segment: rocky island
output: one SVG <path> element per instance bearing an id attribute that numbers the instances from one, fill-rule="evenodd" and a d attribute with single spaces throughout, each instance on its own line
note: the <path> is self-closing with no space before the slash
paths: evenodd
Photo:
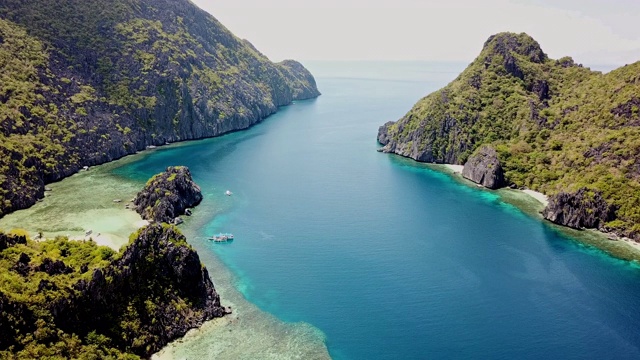
<path id="1" fill-rule="evenodd" d="M 314 78 L 300 63 L 290 60 L 274 64 L 247 41 L 236 37 L 213 17 L 187 0 L 60 0 L 5 0 L 0 5 L 0 97 L 0 217 L 12 211 L 28 207 L 44 196 L 45 184 L 59 180 L 85 167 L 107 162 L 144 149 L 171 142 L 216 136 L 251 126 L 295 100 L 309 99 L 319 95 Z"/>
<path id="2" fill-rule="evenodd" d="M 182 166 L 168 167 L 165 172 L 153 176 L 147 183 L 142 191 L 138 193 L 133 202 L 136 211 L 141 215 L 143 219 L 156 222 L 173 223 L 177 223 L 180 215 L 184 214 L 189 211 L 187 209 L 198 205 L 202 200 L 202 194 L 199 186 L 193 182 L 189 168 Z"/>
<path id="3" fill-rule="evenodd" d="M 536 41 L 526 34 L 501 33 L 488 38 L 479 56 L 450 84 L 420 100 L 406 115 L 396 122 L 388 122 L 380 127 L 377 139 L 383 146 L 380 151 L 397 154 L 424 162 L 464 165 L 463 176 L 491 189 L 507 186 L 532 189 L 550 195 L 550 201 L 543 214 L 546 219 L 562 225 L 577 228 L 593 228 L 640 240 L 640 80 L 640 61 L 604 74 L 575 63 L 569 56 L 554 61 L 546 55 Z"/>

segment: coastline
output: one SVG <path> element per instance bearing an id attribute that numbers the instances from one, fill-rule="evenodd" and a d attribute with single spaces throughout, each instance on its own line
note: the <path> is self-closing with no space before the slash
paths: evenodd
<path id="1" fill-rule="evenodd" d="M 548 196 L 540 192 L 528 189 L 518 190 L 528 195 L 541 203 L 546 207 L 548 204 Z M 461 176 L 464 166 L 462 165 L 446 164 L 442 164 L 449 172 Z"/>
<path id="2" fill-rule="evenodd" d="M 48 185 L 49 190 L 45 194 L 45 198 L 28 208 L 12 212 L 0 219 L 0 229 L 8 230 L 16 228 L 28 230 L 31 239 L 38 239 L 40 232 L 46 238 L 50 239 L 59 236 L 65 236 L 72 240 L 85 241 L 91 239 L 100 245 L 107 246 L 117 251 L 129 242 L 129 236 L 147 223 L 134 210 L 126 209 L 128 203 L 119 199 L 131 199 L 144 185 L 134 181 L 121 180 L 116 185 L 109 173 L 113 168 L 128 161 L 120 160 L 77 173 L 61 181 Z"/>
<path id="3" fill-rule="evenodd" d="M 480 188 L 485 191 L 494 191 L 498 193 L 502 200 L 516 207 L 528 215 L 536 218 L 571 240 L 584 245 L 590 246 L 612 257 L 623 260 L 632 262 L 637 264 L 640 263 L 640 243 L 634 241 L 626 237 L 622 237 L 612 233 L 607 233 L 594 229 L 575 229 L 553 223 L 544 219 L 540 213 L 548 204 L 548 196 L 540 192 L 528 189 L 521 190 L 517 189 L 504 188 L 496 190 L 490 190 L 485 188 L 462 177 L 463 165 L 443 164 L 428 164 L 434 169 L 448 174 L 457 180 L 471 187 Z"/>
<path id="4" fill-rule="evenodd" d="M 544 194 L 543 193 L 528 189 L 523 189 L 525 190 L 521 190 L 521 191 L 537 200 L 541 203 L 546 207 L 549 203 L 548 196 Z"/>
<path id="5" fill-rule="evenodd" d="M 90 239 L 100 246 L 106 246 L 118 252 L 124 245 L 128 244 L 129 239 L 121 233 L 108 233 L 100 233 L 94 234 L 87 236 L 84 235 L 68 236 L 69 240 L 80 241 L 86 241 Z M 138 229 L 150 224 L 150 222 L 146 220 L 141 220 L 130 223 L 131 228 Z M 32 236 L 33 232 L 29 232 Z"/>
<path id="6" fill-rule="evenodd" d="M 255 358 L 263 357 L 276 358 L 303 358 L 330 359 L 323 332 L 306 323 L 286 323 L 263 311 L 247 300 L 237 288 L 238 278 L 226 267 L 213 250 L 211 243 L 203 240 L 200 228 L 221 211 L 220 206 L 227 198 L 222 190 L 208 194 L 191 217 L 184 217 L 185 223 L 179 227 L 206 266 L 224 305 L 233 307 L 233 314 L 206 322 L 200 327 L 191 330 L 183 337 L 168 344 L 151 358 L 160 359 L 209 358 L 213 354 L 220 359 Z M 146 180 L 131 180 L 128 175 L 113 174 L 113 170 L 137 161 L 158 151 L 154 150 L 132 155 L 75 174 L 48 186 L 45 198 L 28 208 L 13 212 L 0 219 L 0 229 L 25 228 L 34 239 L 41 231 L 46 238 L 66 236 L 73 240 L 87 241 L 90 237 L 100 245 L 106 245 L 117 251 L 129 242 L 129 235 L 147 223 L 135 211 L 126 208 L 129 199 L 142 189 Z M 170 145 L 175 147 L 188 145 L 190 140 Z M 250 345 L 238 347 L 238 342 L 245 342 Z M 85 236 L 87 230 L 92 230 L 92 234 Z M 196 141 L 215 141 L 214 138 Z"/>
<path id="7" fill-rule="evenodd" d="M 95 219 L 102 219 L 97 223 L 102 223 L 106 219 L 119 217 L 109 213 L 94 211 L 88 214 L 81 211 L 85 206 L 81 205 L 92 201 L 80 201 L 80 199 L 87 200 L 94 198 L 96 194 L 91 191 L 85 191 L 89 188 L 96 189 L 95 183 L 88 187 L 78 187 L 79 192 L 77 196 L 75 216 L 72 221 L 65 223 L 52 219 L 32 225 L 30 230 L 23 224 L 32 224 L 31 217 L 36 213 L 46 212 L 49 206 L 47 200 L 59 193 L 63 183 L 68 185 L 68 179 L 80 178 L 98 172 L 97 176 L 104 176 L 112 169 L 137 160 L 158 150 L 183 146 L 195 142 L 213 139 L 250 129 L 278 113 L 281 108 L 305 101 L 313 101 L 322 94 L 313 97 L 294 99 L 289 103 L 277 107 L 273 113 L 267 114 L 253 122 L 248 127 L 231 129 L 214 135 L 195 138 L 183 139 L 172 142 L 158 143 L 158 145 L 146 144 L 144 148 L 104 162 L 98 162 L 85 169 L 79 168 L 76 172 L 52 182 L 44 184 L 48 190 L 44 192 L 44 197 L 38 200 L 27 208 L 17 209 L 0 216 L 0 230 L 23 229 L 27 230 L 31 238 L 36 239 L 41 232 L 45 238 L 54 238 L 58 236 L 65 236 L 72 240 L 87 240 L 91 238 L 100 245 L 108 246 L 116 251 L 129 242 L 129 235 L 145 225 L 139 222 L 144 221 L 135 211 L 127 209 L 131 215 L 129 220 L 124 222 L 117 220 L 119 229 L 115 231 L 109 230 L 99 231 L 103 226 L 90 226 L 94 223 L 90 221 L 77 221 L 78 218 L 90 218 L 93 214 Z M 131 186 L 120 189 L 111 196 L 112 205 L 123 205 L 128 203 L 120 200 L 133 198 L 145 183 L 143 181 L 132 190 Z M 88 230 L 92 230 L 92 234 L 99 234 L 92 237 L 85 235 Z M 100 209 L 109 208 L 113 209 L 113 206 L 99 206 Z M 67 210 L 74 207 L 73 204 L 64 208 Z"/>

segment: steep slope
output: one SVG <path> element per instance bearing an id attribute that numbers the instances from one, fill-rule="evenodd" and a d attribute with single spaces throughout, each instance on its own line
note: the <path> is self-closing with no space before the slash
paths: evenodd
<path id="1" fill-rule="evenodd" d="M 13 210 L 29 206 L 43 195 L 44 185 L 74 173 L 84 166 L 106 162 L 143 149 L 148 145 L 214 136 L 248 127 L 295 100 L 319 96 L 313 76 L 300 64 L 290 60 L 274 65 L 248 42 L 237 38 L 211 16 L 186 0 L 5 0 L 0 3 L 0 217 Z"/>
<path id="2" fill-rule="evenodd" d="M 496 151 L 507 182 L 541 191 L 552 196 L 553 203 L 557 194 L 578 194 L 582 190 L 602 199 L 615 210 L 615 214 L 597 222 L 599 228 L 608 231 L 612 230 L 640 240 L 640 62 L 628 65 L 604 75 L 575 64 L 569 56 L 558 60 L 549 59 L 535 40 L 525 34 L 500 33 L 489 38 L 479 56 L 450 84 L 420 100 L 402 119 L 382 125 L 377 138 L 383 146 L 382 151 L 395 153 L 425 162 L 462 164 L 483 145 L 491 145 Z M 584 208 L 574 213 L 589 214 L 598 209 Z M 573 204 L 596 204 L 591 201 L 569 201 Z M 564 225 L 582 224 L 582 221 L 558 222 Z M 554 219 L 572 218 L 555 212 Z"/>
<path id="3" fill-rule="evenodd" d="M 205 321 L 226 314 L 207 272 L 201 264 L 198 255 L 187 243 L 183 235 L 173 226 L 154 224 L 140 230 L 131 237 L 130 244 L 119 253 L 91 242 L 69 241 L 63 238 L 39 242 L 28 240 L 23 237 L 0 234 L 0 242 L 8 246 L 0 254 L 0 358 L 129 358 L 148 357 L 172 340 L 184 335 L 189 329 L 199 326 Z"/>

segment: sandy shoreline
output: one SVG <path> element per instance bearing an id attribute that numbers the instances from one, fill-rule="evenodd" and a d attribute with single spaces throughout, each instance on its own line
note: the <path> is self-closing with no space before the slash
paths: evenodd
<path id="1" fill-rule="evenodd" d="M 616 240 L 618 241 L 622 241 L 634 248 L 638 251 L 640 252 L 640 243 L 638 242 L 636 242 L 630 239 L 625 237 L 626 238 L 621 238 Z"/>
<path id="2" fill-rule="evenodd" d="M 51 239 L 60 236 L 67 237 L 72 240 L 85 240 L 93 239 L 97 244 L 109 247 L 117 251 L 129 242 L 129 236 L 147 223 L 131 208 L 129 203 L 113 200 L 133 198 L 142 185 L 133 181 L 119 181 L 110 175 L 109 171 L 117 162 L 113 162 L 108 165 L 92 168 L 87 171 L 82 171 L 59 182 L 48 185 L 49 189 L 45 194 L 45 198 L 28 208 L 5 215 L 0 221 L 0 228 L 7 230 L 14 229 L 24 229 L 29 232 L 32 239 L 39 239 L 41 233 L 44 238 Z"/>
<path id="3" fill-rule="evenodd" d="M 590 229 L 585 231 L 587 231 L 592 233 L 601 239 L 597 242 L 580 240 L 583 242 L 590 244 L 605 251 L 609 252 L 612 256 L 617 257 L 617 252 L 610 252 L 611 249 L 607 242 L 620 244 L 628 247 L 633 252 L 640 255 L 640 243 L 625 237 L 619 237 L 609 233 L 605 233 L 594 229 Z M 543 207 L 534 211 L 538 212 L 549 204 L 549 197 L 543 193 L 529 189 L 520 190 L 518 189 L 512 189 L 512 191 L 525 194 L 530 198 L 534 199 L 542 205 Z M 461 176 L 464 165 L 442 164 L 435 164 L 443 167 L 445 171 L 456 176 Z M 579 234 L 574 236 L 579 239 L 583 237 Z M 562 227 L 568 230 L 572 228 Z M 480 188 L 482 186 L 477 184 Z"/>
<path id="4" fill-rule="evenodd" d="M 462 173 L 464 166 L 462 165 L 444 164 L 445 167 L 450 170 L 454 173 L 458 174 L 462 174 Z"/>
<path id="5" fill-rule="evenodd" d="M 88 235 L 80 235 L 68 236 L 69 240 L 81 241 L 85 241 L 91 239 L 97 244 L 101 246 L 106 246 L 116 251 L 129 242 L 129 238 L 121 234 L 117 234 L 109 232 L 104 233 L 98 232 L 93 232 Z M 129 224 L 129 227 L 136 230 L 150 224 L 150 222 L 146 220 L 139 220 Z"/>
<path id="6" fill-rule="evenodd" d="M 540 202 L 545 206 L 549 205 L 548 204 L 548 197 L 542 193 L 535 191 L 527 189 L 521 191 L 532 197 Z M 455 174 L 462 174 L 462 173 L 464 166 L 462 165 L 447 164 L 443 164 L 443 166 Z"/>
<path id="7" fill-rule="evenodd" d="M 548 198 L 545 194 L 535 191 L 528 189 L 524 189 L 526 190 L 522 190 L 522 191 L 540 202 L 546 207 L 549 203 Z"/>

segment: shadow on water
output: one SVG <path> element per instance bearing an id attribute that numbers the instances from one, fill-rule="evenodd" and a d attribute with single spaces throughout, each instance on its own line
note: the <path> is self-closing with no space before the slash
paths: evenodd
<path id="1" fill-rule="evenodd" d="M 146 181 L 151 175 L 164 171 L 167 166 L 188 166 L 191 170 L 192 174 L 197 173 L 197 168 L 209 168 L 222 161 L 236 150 L 239 145 L 246 142 L 264 135 L 264 132 L 238 133 L 240 132 L 213 138 L 206 139 L 166 146 L 156 149 L 153 154 L 149 154 L 133 163 L 123 165 L 112 170 L 112 174 L 129 180 L 134 179 Z"/>

